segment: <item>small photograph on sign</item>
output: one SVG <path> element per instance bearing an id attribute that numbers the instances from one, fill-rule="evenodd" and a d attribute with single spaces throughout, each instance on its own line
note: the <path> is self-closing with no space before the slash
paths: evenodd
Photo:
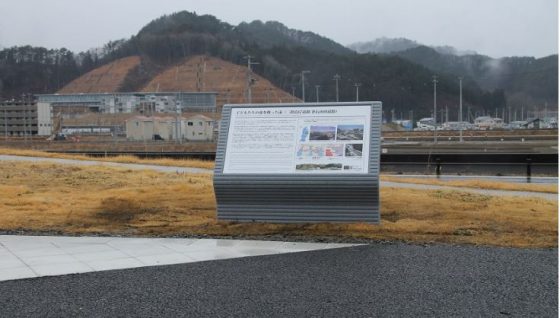
<path id="1" fill-rule="evenodd" d="M 324 155 L 325 150 L 323 146 L 319 145 L 310 144 L 306 144 L 304 145 L 300 145 L 299 144 L 298 149 L 296 154 L 298 158 L 314 158 L 323 157 Z"/>
<path id="2" fill-rule="evenodd" d="M 345 156 L 348 157 L 360 157 L 362 156 L 362 152 L 363 146 L 362 144 L 347 144 L 345 147 Z"/>
<path id="3" fill-rule="evenodd" d="M 300 142 L 304 142 L 308 140 L 307 139 L 309 135 L 309 129 L 308 127 L 304 127 L 301 132 L 300 138 Z"/>
<path id="4" fill-rule="evenodd" d="M 364 132 L 364 125 L 338 125 L 337 132 L 337 140 L 363 140 Z"/>
<path id="5" fill-rule="evenodd" d="M 325 156 L 328 157 L 342 157 L 344 152 L 344 146 L 341 144 L 327 144 L 325 147 Z"/>
<path id="6" fill-rule="evenodd" d="M 296 165 L 296 170 L 301 171 L 324 170 L 342 170 L 342 164 L 340 163 L 319 164 L 312 164 L 308 163 L 306 164 L 300 164 Z"/>
<path id="7" fill-rule="evenodd" d="M 363 169 L 364 168 L 360 165 L 344 165 L 344 170 L 353 171 L 362 171 Z"/>
<path id="8" fill-rule="evenodd" d="M 311 126 L 310 129 L 310 135 L 309 140 L 335 140 L 336 134 L 336 127 L 334 126 Z"/>

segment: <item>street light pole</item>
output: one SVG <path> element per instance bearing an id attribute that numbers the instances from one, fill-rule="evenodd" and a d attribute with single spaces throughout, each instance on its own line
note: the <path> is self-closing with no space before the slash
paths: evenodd
<path id="1" fill-rule="evenodd" d="M 8 138 L 8 134 L 7 119 L 7 110 L 6 112 L 7 107 L 5 107 L 4 110 L 4 122 L 5 134 L 5 138 L 6 142 Z"/>
<path id="2" fill-rule="evenodd" d="M 461 144 L 463 141 L 463 128 L 462 109 L 462 77 L 459 77 L 460 98 L 459 111 L 459 120 L 460 140 Z"/>
<path id="3" fill-rule="evenodd" d="M 310 71 L 306 70 L 302 71 L 301 70 L 301 75 L 302 93 L 302 98 L 304 104 L 305 102 L 305 74 L 310 73 L 311 73 Z"/>
<path id="4" fill-rule="evenodd" d="M 356 88 L 356 102 L 360 101 L 359 100 L 359 88 L 361 85 L 361 83 L 355 83 L 354 85 Z"/>
<path id="5" fill-rule="evenodd" d="M 319 91 L 320 85 L 315 85 L 316 95 L 316 102 L 319 103 Z"/>
<path id="6" fill-rule="evenodd" d="M 433 90 L 434 98 L 434 109 L 433 113 L 434 127 L 434 143 L 437 143 L 437 132 L 436 128 L 437 124 L 437 104 L 436 100 L 437 92 L 437 76 L 434 75 L 433 78 L 433 86 L 434 92 Z"/>
<path id="7" fill-rule="evenodd" d="M 336 89 L 336 102 L 339 102 L 339 90 L 338 81 L 340 80 L 341 76 L 337 74 L 335 74 L 333 79 L 335 80 L 336 86 L 335 85 Z"/>

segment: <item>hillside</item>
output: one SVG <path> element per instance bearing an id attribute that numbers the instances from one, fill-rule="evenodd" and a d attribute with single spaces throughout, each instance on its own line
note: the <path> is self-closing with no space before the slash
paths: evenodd
<path id="1" fill-rule="evenodd" d="M 114 61 L 93 70 L 75 79 L 56 93 L 64 94 L 81 93 L 99 93 L 116 92 L 120 90 L 123 84 L 125 79 L 131 70 L 135 68 L 139 65 L 141 60 L 139 56 L 131 56 Z"/>
<path id="2" fill-rule="evenodd" d="M 431 72 L 426 68 L 396 57 L 362 55 L 353 53 L 332 41 L 313 33 L 290 29 L 276 22 L 263 23 L 259 21 L 232 26 L 208 15 L 199 16 L 189 12 L 180 12 L 162 17 L 149 23 L 135 36 L 119 45 L 109 56 L 117 58 L 129 55 L 141 55 L 153 65 L 174 66 L 193 56 L 200 55 L 212 56 L 237 65 L 245 65 L 244 56 L 251 54 L 259 65 L 254 66 L 254 72 L 280 89 L 290 92 L 294 90 L 297 97 L 302 97 L 300 74 L 302 70 L 312 71 L 306 77 L 307 101 L 315 100 L 315 85 L 320 86 L 320 101 L 335 100 L 335 90 L 333 76 L 338 73 L 341 77 L 339 86 L 341 101 L 355 101 L 355 83 L 361 83 L 360 100 L 383 100 L 386 109 L 407 113 L 411 110 L 418 116 L 429 115 L 432 108 Z M 438 97 L 442 103 L 447 103 L 452 110 L 458 107 L 458 86 L 455 79 L 441 76 L 439 80 Z M 493 110 L 494 103 L 489 104 L 484 96 L 485 92 L 481 91 L 474 82 L 465 82 L 464 105 L 472 105 L 473 109 L 486 107 Z M 152 82 L 153 74 L 141 76 L 135 80 L 135 87 L 145 87 Z M 245 78 L 237 85 L 244 85 Z M 157 85 L 152 85 L 151 89 L 157 89 Z M 198 88 L 191 83 L 191 88 Z"/>
<path id="3" fill-rule="evenodd" d="M 0 50 L 0 101 L 3 99 L 16 99 L 21 98 L 22 94 L 37 93 L 51 93 L 56 91 L 83 72 L 82 66 L 77 63 L 75 56 L 72 52 L 64 48 L 58 49 L 48 49 L 40 47 L 24 46 L 19 47 L 13 47 Z"/>
<path id="4" fill-rule="evenodd" d="M 190 57 L 176 65 L 168 68 L 156 76 L 146 85 L 139 90 L 147 92 L 168 91 L 209 91 L 218 93 L 217 102 L 218 106 L 228 103 L 247 103 L 247 68 L 243 66 L 233 64 L 217 58 L 201 55 Z M 252 87 L 252 101 L 255 103 L 281 103 L 291 102 L 298 100 L 291 95 L 275 86 L 268 80 L 258 75 L 254 74 L 255 83 Z"/>
<path id="5" fill-rule="evenodd" d="M 469 77 L 486 90 L 503 89 L 508 97 L 508 102 L 511 106 L 518 107 L 522 105 L 548 103 L 556 106 L 558 98 L 558 54 L 538 59 L 531 57 L 511 57 L 496 59 L 481 55 L 469 55 L 459 56 L 440 53 L 433 49 L 423 46 L 415 48 L 395 53 L 398 56 L 426 67 L 437 72 L 457 76 Z"/>

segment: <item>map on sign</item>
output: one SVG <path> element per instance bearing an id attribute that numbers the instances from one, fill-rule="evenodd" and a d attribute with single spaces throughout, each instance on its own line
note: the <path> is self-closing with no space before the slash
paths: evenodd
<path id="1" fill-rule="evenodd" d="M 302 173 L 325 174 L 336 173 L 347 174 L 368 172 L 371 111 L 371 106 L 316 106 L 252 107 L 232 108 L 225 157 L 223 173 L 252 174 L 295 174 Z"/>

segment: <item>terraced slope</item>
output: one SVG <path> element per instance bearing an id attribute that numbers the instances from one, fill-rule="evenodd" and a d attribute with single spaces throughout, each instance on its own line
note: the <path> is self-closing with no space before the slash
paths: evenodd
<path id="1" fill-rule="evenodd" d="M 217 100 L 217 105 L 220 106 L 227 103 L 243 103 L 247 102 L 247 68 L 239 65 L 233 64 L 217 58 L 202 55 L 199 55 L 188 58 L 178 65 L 170 67 L 165 70 L 152 79 L 149 83 L 142 88 L 144 92 L 187 91 L 209 91 L 218 93 Z M 253 78 L 257 80 L 252 87 L 252 103 L 283 103 L 297 101 L 298 99 L 286 92 L 275 86 L 268 80 L 254 73 Z"/>
<path id="2" fill-rule="evenodd" d="M 132 56 L 120 59 L 119 59 L 111 63 L 104 65 L 89 72 L 77 78 L 57 92 L 61 94 L 86 93 L 104 93 L 117 92 L 120 88 L 129 72 L 140 64 L 141 60 L 139 56 Z"/>

